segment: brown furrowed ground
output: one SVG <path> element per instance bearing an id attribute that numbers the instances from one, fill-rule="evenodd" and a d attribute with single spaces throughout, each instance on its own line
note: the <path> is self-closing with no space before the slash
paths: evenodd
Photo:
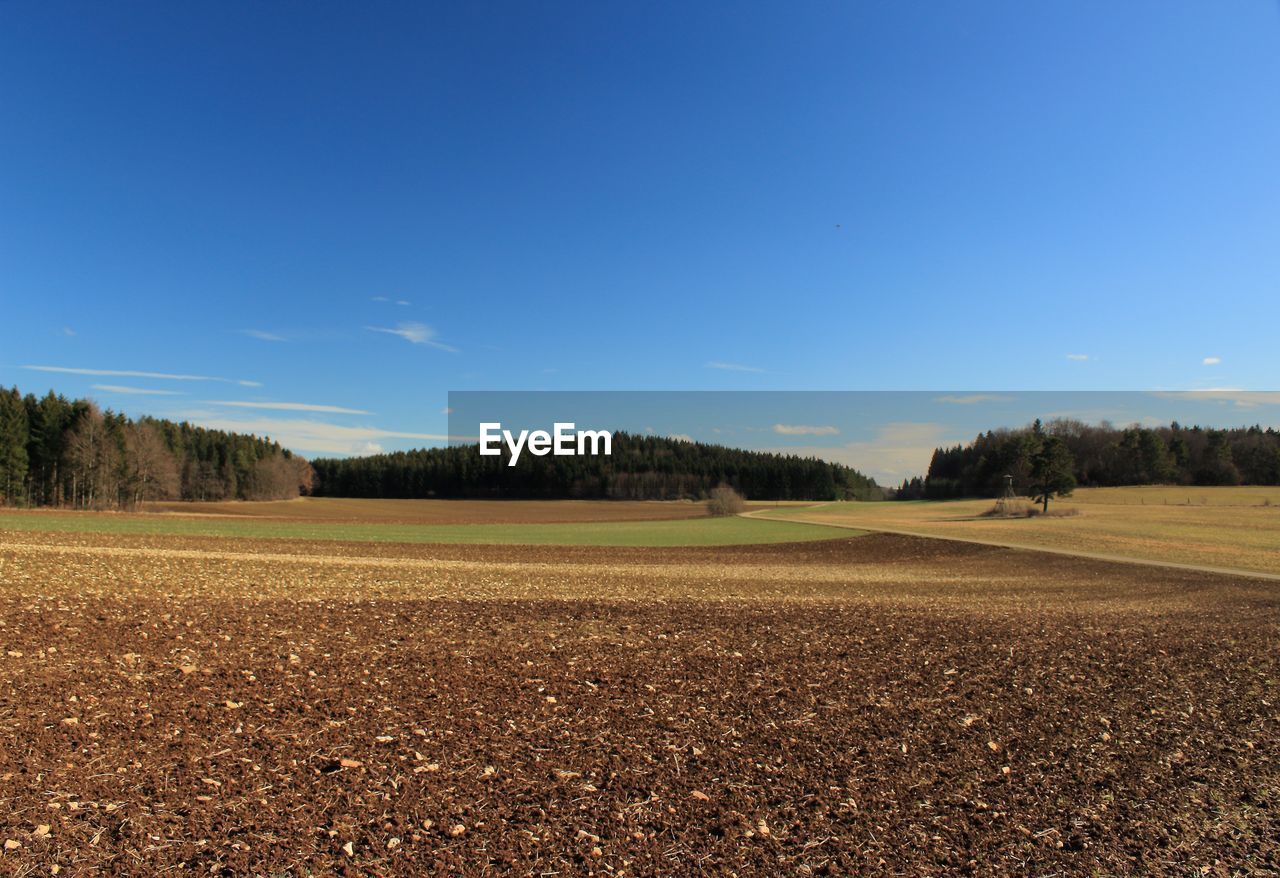
<path id="1" fill-rule="evenodd" d="M 469 546 L 0 532 L 0 797 L 1 873 L 299 875 L 535 874 L 1263 875 L 1280 873 L 1279 593 L 1274 583 L 885 535 L 804 544 L 678 549 Z"/>

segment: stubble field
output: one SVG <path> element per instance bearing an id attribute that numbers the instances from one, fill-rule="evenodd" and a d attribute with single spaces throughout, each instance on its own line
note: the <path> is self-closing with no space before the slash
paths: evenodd
<path id="1" fill-rule="evenodd" d="M 1147 487 L 1079 489 L 1070 497 L 1053 500 L 1050 517 L 999 519 L 985 516 L 993 507 L 992 499 L 926 502 L 830 503 L 801 508 L 755 511 L 751 515 L 860 528 L 897 530 L 957 539 L 969 539 L 1061 551 L 1106 554 L 1174 563 L 1256 571 L 1280 576 L 1280 486 L 1222 487 L 1151 486 Z"/>
<path id="2" fill-rule="evenodd" d="M 760 546 L 618 547 L 438 545 L 23 530 L 0 533 L 0 872 L 17 875 L 176 874 L 886 875 L 1265 875 L 1280 872 L 1277 598 L 1274 583 L 888 535 Z"/>

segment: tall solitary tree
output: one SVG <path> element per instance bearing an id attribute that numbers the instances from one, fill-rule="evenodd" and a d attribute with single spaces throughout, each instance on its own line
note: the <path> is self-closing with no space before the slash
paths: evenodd
<path id="1" fill-rule="evenodd" d="M 1031 496 L 1034 501 L 1043 504 L 1042 508 L 1047 514 L 1050 497 L 1069 495 L 1076 487 L 1073 456 L 1065 443 L 1057 436 L 1037 433 L 1038 447 L 1033 453 L 1031 461 Z"/>

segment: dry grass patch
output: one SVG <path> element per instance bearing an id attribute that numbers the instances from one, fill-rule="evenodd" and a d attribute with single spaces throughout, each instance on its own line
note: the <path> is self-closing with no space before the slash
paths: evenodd
<path id="1" fill-rule="evenodd" d="M 1050 510 L 1066 512 L 1066 516 L 994 518 L 985 514 L 992 508 L 992 500 L 929 502 L 834 503 L 814 508 L 752 514 L 873 529 L 879 527 L 921 533 L 1153 560 L 1280 573 L 1280 505 L 1261 505 L 1272 492 L 1280 497 L 1280 489 L 1199 489 L 1190 497 L 1204 500 L 1188 504 L 1172 502 L 1189 489 L 1158 488 L 1150 489 L 1084 489 L 1050 504 Z"/>

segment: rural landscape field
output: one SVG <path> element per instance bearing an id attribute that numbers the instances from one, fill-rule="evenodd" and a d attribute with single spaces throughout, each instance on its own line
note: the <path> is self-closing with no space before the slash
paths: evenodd
<path id="1" fill-rule="evenodd" d="M 1280 872 L 1280 593 L 1268 578 L 1131 564 L 874 531 L 888 504 L 749 510 L 746 517 L 705 519 L 694 504 L 303 501 L 206 505 L 197 514 L 8 512 L 0 516 L 0 782 L 5 874 L 418 875 L 422 874 L 773 875 L 1262 875 Z M 1103 503 L 1082 491 L 1077 517 L 990 523 L 1031 529 L 1088 522 Z M 1226 520 L 1216 538 L 1265 556 L 1251 531 Z M 1197 515 L 1240 514 L 1230 497 L 1209 491 Z M 898 515 L 950 517 L 955 504 L 898 504 Z M 1273 539 L 1277 509 L 1263 506 L 1256 526 Z M 757 517 L 838 518 L 841 527 Z"/>
<path id="2" fill-rule="evenodd" d="M 992 518 L 993 500 L 983 499 L 944 502 L 854 503 L 813 504 L 781 510 L 763 508 L 752 515 L 856 528 L 869 526 L 875 529 L 1109 558 L 1280 574 L 1280 486 L 1203 487 L 1157 486 L 1086 488 L 1055 502 L 1053 517 Z"/>
<path id="3" fill-rule="evenodd" d="M 0 1 L 0 751 L 0 878 L 422 878 L 812 878 L 1280 878 L 1280 184 L 1280 7 L 1276 2 L 636 3 Z"/>

